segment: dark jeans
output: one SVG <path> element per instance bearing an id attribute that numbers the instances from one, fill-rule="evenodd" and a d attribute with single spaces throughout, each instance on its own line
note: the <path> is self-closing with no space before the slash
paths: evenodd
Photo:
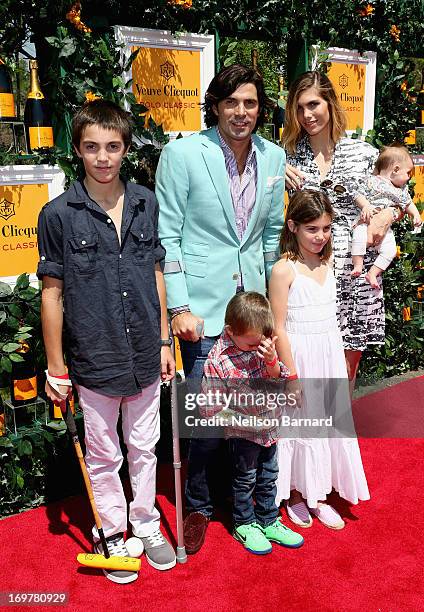
<path id="1" fill-rule="evenodd" d="M 188 470 L 185 490 L 186 498 L 186 511 L 191 512 L 202 512 L 205 516 L 210 517 L 213 509 L 210 486 L 214 476 L 213 472 L 217 462 L 217 453 L 222 440 L 214 438 L 191 438 L 188 457 Z M 180 344 L 184 370 L 187 382 L 187 391 L 191 393 L 199 392 L 205 362 L 208 354 L 218 337 L 204 337 L 197 342 L 180 340 Z"/>
<path id="2" fill-rule="evenodd" d="M 233 520 L 235 526 L 256 522 L 264 527 L 270 525 L 277 519 L 279 512 L 275 502 L 276 492 L 276 482 L 278 474 L 277 453 L 277 444 L 265 447 L 243 438 L 231 438 L 230 442 L 233 470 Z M 256 504 L 252 501 L 255 496 Z"/>

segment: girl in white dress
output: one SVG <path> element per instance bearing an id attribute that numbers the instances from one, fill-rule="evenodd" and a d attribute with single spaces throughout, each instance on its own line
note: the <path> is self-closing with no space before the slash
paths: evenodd
<path id="1" fill-rule="evenodd" d="M 354 504 L 370 498 L 352 419 L 345 358 L 342 339 L 336 318 L 336 281 L 329 262 L 331 255 L 331 224 L 334 214 L 330 201 L 324 193 L 310 190 L 295 193 L 290 201 L 280 242 L 282 258 L 274 265 L 270 282 L 269 295 L 276 323 L 277 349 L 280 359 L 291 370 L 285 393 L 294 393 L 297 398 L 296 418 L 327 418 L 330 412 L 333 418 L 333 427 L 328 429 L 303 430 L 279 441 L 279 476 L 277 484 L 277 504 L 285 499 L 289 518 L 299 526 L 310 527 L 313 514 L 329 528 L 340 529 L 346 525 L 336 510 L 326 503 L 326 497 L 333 488 L 345 499 Z"/>

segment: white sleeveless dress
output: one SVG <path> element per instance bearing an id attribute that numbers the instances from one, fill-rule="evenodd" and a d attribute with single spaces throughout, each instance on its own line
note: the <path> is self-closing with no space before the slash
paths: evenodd
<path id="1" fill-rule="evenodd" d="M 317 437 L 308 437 L 310 429 L 303 429 L 301 437 L 279 439 L 278 446 L 279 476 L 277 483 L 277 505 L 289 498 L 291 489 L 299 490 L 310 508 L 316 508 L 319 500 L 324 500 L 333 488 L 345 499 L 354 504 L 370 498 L 352 418 L 342 337 L 339 331 L 336 314 L 336 280 L 329 266 L 325 282 L 321 285 L 311 278 L 298 272 L 294 263 L 289 260 L 295 276 L 289 290 L 286 328 L 296 369 L 302 385 L 302 406 L 290 413 L 295 418 L 328 417 L 329 411 L 328 387 L 337 388 L 336 401 L 331 394 L 333 405 L 337 405 L 335 412 L 342 416 L 336 422 L 345 423 L 338 434 L 333 427 L 328 430 L 329 437 L 325 437 L 327 429 L 319 428 Z M 295 435 L 292 428 L 289 435 Z"/>

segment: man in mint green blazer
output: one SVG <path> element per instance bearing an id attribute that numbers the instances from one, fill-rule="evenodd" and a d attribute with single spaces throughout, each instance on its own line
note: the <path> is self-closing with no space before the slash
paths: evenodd
<path id="1" fill-rule="evenodd" d="M 234 65 L 224 69 L 214 77 L 206 93 L 204 108 L 207 129 L 195 135 L 168 143 L 162 152 L 156 176 L 156 193 L 159 204 L 159 235 L 166 250 L 165 275 L 168 309 L 171 315 L 173 332 L 180 340 L 184 369 L 187 378 L 201 380 L 205 358 L 223 328 L 225 311 L 228 302 L 237 291 L 257 291 L 264 294 L 272 266 L 279 256 L 278 244 L 283 221 L 285 156 L 282 148 L 254 134 L 254 130 L 262 124 L 268 100 L 265 93 L 262 77 L 254 69 Z M 216 459 L 217 439 L 191 439 L 186 494 L 187 517 L 184 525 L 187 552 L 194 553 L 201 547 L 213 508 L 209 488 L 209 473 Z"/>

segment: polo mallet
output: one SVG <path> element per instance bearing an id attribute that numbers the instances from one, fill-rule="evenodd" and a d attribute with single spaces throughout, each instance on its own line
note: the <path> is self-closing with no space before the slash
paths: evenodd
<path id="1" fill-rule="evenodd" d="M 116 570 L 139 571 L 141 564 L 140 558 L 125 557 L 115 556 L 111 557 L 108 548 L 102 527 L 102 522 L 96 507 L 92 487 L 83 455 L 73 415 L 69 405 L 69 401 L 66 399 L 66 411 L 63 415 L 70 436 L 79 462 L 94 518 L 104 554 L 99 554 L 81 553 L 77 555 L 77 559 L 80 564 L 91 567 Z M 64 407 L 62 402 L 61 404 L 62 412 Z"/>
<path id="2" fill-rule="evenodd" d="M 180 563 L 186 563 L 187 557 L 184 541 L 182 503 L 181 482 L 181 466 L 180 447 L 179 424 L 178 418 L 179 416 L 178 406 L 177 385 L 176 374 L 170 384 L 171 414 L 172 427 L 173 455 L 174 480 L 175 486 L 176 514 L 177 537 L 176 560 Z M 175 342 L 171 331 L 170 336 L 172 340 L 172 350 L 175 360 Z"/>

